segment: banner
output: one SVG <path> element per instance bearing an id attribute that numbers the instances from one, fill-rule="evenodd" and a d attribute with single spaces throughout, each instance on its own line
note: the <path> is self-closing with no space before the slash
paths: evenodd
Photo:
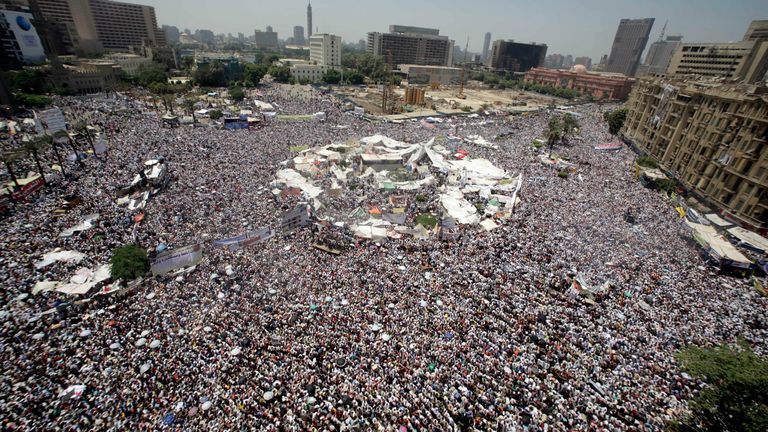
<path id="1" fill-rule="evenodd" d="M 39 177 L 34 180 L 28 183 L 21 187 L 18 191 L 14 192 L 12 196 L 15 201 L 22 201 L 40 189 L 44 185 L 44 181 L 42 177 Z"/>
<path id="2" fill-rule="evenodd" d="M 307 205 L 300 205 L 289 212 L 283 217 L 281 225 L 281 231 L 288 232 L 300 227 L 308 226 L 310 222 L 310 207 Z"/>
<path id="3" fill-rule="evenodd" d="M 225 247 L 232 251 L 236 251 L 249 246 L 261 243 L 273 237 L 275 233 L 275 231 L 269 228 L 262 228 L 258 230 L 247 232 L 246 234 L 224 239 L 216 240 L 212 243 L 216 247 Z"/>
<path id="4" fill-rule="evenodd" d="M 151 265 L 151 270 L 154 275 L 160 275 L 182 268 L 197 265 L 202 259 L 202 246 L 199 244 L 195 244 L 176 249 L 166 251 L 160 254 Z"/>
<path id="5" fill-rule="evenodd" d="M 55 107 L 50 109 L 39 112 L 39 117 L 45 125 L 45 127 L 49 134 L 52 134 L 56 132 L 66 130 L 66 121 L 61 111 L 58 107 Z"/>

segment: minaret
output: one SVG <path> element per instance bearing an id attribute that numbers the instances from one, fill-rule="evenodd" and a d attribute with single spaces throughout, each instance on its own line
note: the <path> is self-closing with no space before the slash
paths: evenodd
<path id="1" fill-rule="evenodd" d="M 311 2 L 308 2 L 307 11 L 307 41 L 312 34 L 312 11 Z"/>

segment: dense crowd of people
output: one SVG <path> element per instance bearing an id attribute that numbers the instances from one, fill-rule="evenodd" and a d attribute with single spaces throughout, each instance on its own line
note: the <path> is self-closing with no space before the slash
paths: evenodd
<path id="1" fill-rule="evenodd" d="M 164 128 L 134 100 L 64 98 L 57 101 L 72 121 L 86 117 L 109 137 L 106 154 L 67 165 L 68 179 L 47 187 L 0 222 L 0 282 L 3 286 L 0 322 L 0 420 L 4 430 L 287 430 L 291 431 L 390 430 L 413 431 L 486 430 L 658 430 L 682 412 L 702 384 L 681 372 L 672 355 L 682 346 L 728 343 L 744 337 L 759 355 L 766 355 L 768 302 L 742 281 L 715 274 L 691 246 L 674 210 L 657 192 L 642 188 L 632 176 L 632 151 L 596 152 L 592 146 L 616 140 L 607 131 L 601 105 L 579 106 L 579 139 L 554 148 L 578 167 L 567 180 L 540 162 L 532 141 L 541 136 L 551 113 L 492 119 L 453 118 L 429 129 L 419 122 L 371 123 L 342 112 L 331 96 L 274 85 L 259 90 L 285 114 L 328 113 L 328 121 L 299 123 L 271 120 L 261 129 L 230 131 L 205 127 Z M 492 232 L 466 226 L 456 241 L 404 239 L 386 242 L 360 242 L 337 256 L 310 247 L 317 234 L 306 228 L 239 251 L 211 247 L 207 242 L 266 226 L 277 227 L 290 205 L 274 198 L 269 186 L 280 164 L 293 156 L 289 148 L 342 142 L 378 133 L 407 142 L 422 142 L 439 135 L 500 137 L 497 150 L 465 143 L 461 147 L 525 178 L 514 215 Z M 153 254 L 160 243 L 173 248 L 203 242 L 204 260 L 189 273 L 145 278 L 136 290 L 125 296 L 68 296 L 54 291 L 29 294 L 36 281 L 68 279 L 77 269 L 107 263 L 113 248 L 135 242 Z M 126 207 L 116 204 L 116 190 L 131 181 L 147 159 L 163 157 L 172 175 L 171 183 L 148 202 L 143 220 L 136 224 Z M 87 257 L 79 264 L 56 263 L 37 270 L 33 264 L 54 248 L 83 252 Z M 58 234 L 94 212 L 100 215 L 95 227 L 69 238 Z M 68 194 L 80 196 L 83 202 L 59 219 L 50 216 Z M 597 293 L 593 300 L 573 292 L 575 279 Z M 87 386 L 81 397 L 60 397 L 65 388 L 79 384 Z M 621 217 L 627 210 L 635 216 L 630 223 Z"/>

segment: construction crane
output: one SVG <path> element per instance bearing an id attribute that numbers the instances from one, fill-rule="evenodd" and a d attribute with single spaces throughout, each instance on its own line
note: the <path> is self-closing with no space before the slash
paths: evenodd
<path id="1" fill-rule="evenodd" d="M 392 87 L 392 54 L 391 50 L 387 50 L 386 74 L 385 79 L 385 83 L 382 90 L 382 102 L 381 109 L 384 114 L 389 114 L 394 112 L 395 108 L 395 93 Z"/>
<path id="2" fill-rule="evenodd" d="M 468 47 L 469 37 L 467 37 L 464 53 L 464 57 L 462 65 L 460 72 L 460 88 L 457 97 L 460 99 L 466 99 L 466 95 L 464 95 L 465 75 L 465 68 L 467 59 L 467 55 Z"/>

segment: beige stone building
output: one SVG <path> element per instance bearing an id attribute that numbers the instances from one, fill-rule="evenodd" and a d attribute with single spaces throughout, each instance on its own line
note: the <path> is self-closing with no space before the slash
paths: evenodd
<path id="1" fill-rule="evenodd" d="M 768 20 L 752 21 L 742 41 L 723 43 L 684 43 L 679 46 L 670 60 L 666 75 L 675 77 L 696 76 L 705 78 L 720 77 L 739 82 L 753 83 L 765 80 L 768 72 Z"/>
<path id="2" fill-rule="evenodd" d="M 648 77 L 638 80 L 631 93 L 627 105 L 629 111 L 622 132 L 626 140 L 656 159 L 664 170 L 676 177 L 685 187 L 741 224 L 756 229 L 768 229 L 768 87 L 755 85 L 681 80 Z"/>

